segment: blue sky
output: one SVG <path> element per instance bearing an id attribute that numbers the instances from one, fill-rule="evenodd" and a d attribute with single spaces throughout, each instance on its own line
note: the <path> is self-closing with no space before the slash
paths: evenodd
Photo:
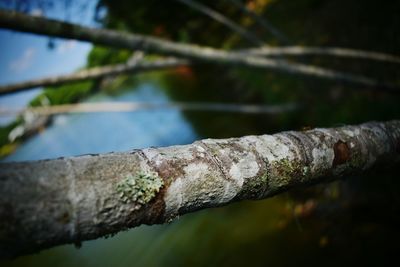
<path id="1" fill-rule="evenodd" d="M 86 61 L 86 57 L 91 48 L 91 44 L 80 42 L 73 40 L 65 40 L 59 39 L 55 40 L 55 45 L 54 49 L 48 49 L 49 38 L 35 35 L 4 30 L 0 30 L 0 84 L 6 84 L 46 76 L 67 73 L 71 72 L 85 65 Z"/>
<path id="2" fill-rule="evenodd" d="M 77 70 L 86 64 L 86 57 L 92 46 L 90 43 L 86 43 L 73 40 L 53 39 L 55 45 L 53 49 L 48 49 L 49 37 L 11 31 L 0 28 L 0 83 L 1 85 L 54 75 L 67 74 Z M 73 8 L 66 12 L 62 5 L 55 5 L 52 9 L 45 11 L 33 8 L 29 13 L 39 15 L 94 27 L 97 26 L 93 19 L 94 10 L 97 0 L 85 1 L 89 4 L 85 9 L 80 11 L 78 16 L 70 16 L 74 12 Z M 15 107 L 13 108 L 24 106 L 31 99 L 41 91 L 37 89 L 4 96 L 0 96 L 0 108 Z M 11 117 L 0 117 L 0 126 L 9 123 L 13 118 Z"/>

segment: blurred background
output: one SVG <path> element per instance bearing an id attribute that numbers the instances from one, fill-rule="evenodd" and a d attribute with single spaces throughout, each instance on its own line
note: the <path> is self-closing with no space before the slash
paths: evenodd
<path id="1" fill-rule="evenodd" d="M 369 121 L 400 119 L 400 95 L 382 91 L 263 70 L 201 64 L 151 72 L 123 75 L 64 85 L 57 88 L 39 88 L 0 97 L 0 109 L 5 110 L 83 102 L 149 102 L 157 104 L 196 103 L 279 105 L 298 103 L 298 109 L 277 114 L 253 114 L 225 111 L 166 109 L 153 108 L 131 112 L 112 112 L 63 114 L 31 118 L 29 114 L 7 113 L 0 116 L 0 155 L 3 162 L 33 160 L 92 153 L 102 153 L 154 146 L 184 145 L 203 138 L 222 138 L 276 133 L 285 130 L 300 130 L 315 127 L 332 127 Z M 157 226 L 141 226 L 108 238 L 84 242 L 79 249 L 71 245 L 60 246 L 10 261 L 0 261 L 1 266 L 234 266 L 252 265 L 291 266 L 358 264 L 369 266 L 384 265 L 396 257 L 400 235 L 399 225 L 400 217 L 399 171 L 394 168 L 376 168 L 356 177 L 347 177 L 340 181 L 293 191 L 263 201 L 247 201 L 186 215 L 169 224 Z M 400 56 L 400 1 L 352 0 L 198 0 L 201 4 L 224 15 L 267 45 L 333 46 L 382 52 Z M 0 8 L 71 22 L 91 27 L 146 34 L 183 43 L 191 43 L 231 50 L 255 47 L 253 42 L 182 1 L 128 0 L 0 0 Z M 53 75 L 70 73 L 88 68 L 126 62 L 137 52 L 100 46 L 77 41 L 46 37 L 0 29 L 0 85 Z M 382 81 L 400 82 L 399 64 L 358 59 L 316 56 L 285 59 L 367 76 Z M 267 22 L 273 30 L 260 23 L 260 19 Z M 144 55 L 152 60 L 158 56 Z"/>

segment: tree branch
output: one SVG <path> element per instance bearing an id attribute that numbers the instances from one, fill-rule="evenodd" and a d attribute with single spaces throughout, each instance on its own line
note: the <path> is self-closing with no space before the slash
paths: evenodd
<path id="1" fill-rule="evenodd" d="M 69 75 L 64 75 L 49 77 L 13 84 L 0 86 L 0 95 L 21 91 L 37 87 L 50 86 L 56 86 L 68 83 L 100 78 L 125 73 L 143 71 L 148 71 L 166 68 L 182 66 L 192 64 L 188 60 L 169 58 L 169 59 L 150 62 L 129 62 L 125 64 L 113 65 L 90 69 Z M 311 47 L 292 46 L 288 47 L 265 47 L 249 49 L 244 49 L 236 52 L 243 55 L 260 56 L 298 56 L 317 55 L 356 58 L 400 64 L 400 58 L 394 55 L 376 52 L 334 47 Z"/>
<path id="2" fill-rule="evenodd" d="M 285 44 L 289 44 L 290 42 L 286 35 L 281 32 L 275 27 L 266 19 L 257 14 L 251 10 L 248 9 L 245 4 L 241 3 L 243 2 L 239 0 L 227 0 L 230 2 L 247 14 L 252 18 L 260 25 L 278 39 L 281 43 Z"/>
<path id="3" fill-rule="evenodd" d="M 120 64 L 101 67 L 97 67 L 77 72 L 72 74 L 49 77 L 8 85 L 0 86 L 0 95 L 21 91 L 37 87 L 52 86 L 58 86 L 63 84 L 77 82 L 85 80 L 94 79 L 110 76 L 128 73 L 140 72 L 156 70 L 182 66 L 191 64 L 188 60 L 171 58 L 148 62 L 139 61 L 141 62 L 129 62 L 124 64 Z"/>
<path id="4" fill-rule="evenodd" d="M 201 140 L 189 145 L 134 150 L 126 153 L 113 153 L 101 155 L 88 155 L 50 160 L 0 164 L 0 257 L 6 257 L 31 252 L 61 244 L 75 243 L 108 235 L 142 224 L 154 224 L 168 222 L 180 215 L 206 208 L 221 206 L 234 201 L 266 198 L 295 187 L 318 183 L 363 171 L 376 164 L 388 164 L 398 162 L 400 158 L 400 120 L 380 123 L 375 122 L 329 129 L 316 129 L 304 132 L 284 132 L 279 134 L 215 140 L 211 139 Z"/>
<path id="5" fill-rule="evenodd" d="M 6 116 L 12 114 L 17 114 L 30 113 L 39 116 L 48 116 L 67 113 L 82 113 L 105 112 L 132 112 L 147 109 L 175 109 L 189 111 L 202 111 L 225 112 L 256 114 L 278 114 L 293 111 L 298 109 L 300 105 L 292 103 L 269 105 L 236 104 L 207 102 L 203 103 L 199 102 L 176 102 L 162 103 L 140 102 L 101 102 L 97 103 L 85 103 L 69 104 L 45 106 L 33 107 L 18 109 L 4 109 L 0 108 L 0 116 Z"/>
<path id="6" fill-rule="evenodd" d="M 202 13 L 223 24 L 236 33 L 251 43 L 257 46 L 265 45 L 265 43 L 255 35 L 239 25 L 220 13 L 200 3 L 192 0 L 175 0 L 182 3 Z"/>
<path id="7" fill-rule="evenodd" d="M 279 60 L 248 56 L 233 52 L 228 52 L 208 47 L 203 47 L 195 45 L 177 43 L 156 38 L 137 34 L 122 33 L 116 31 L 101 29 L 95 29 L 43 18 L 30 16 L 13 12 L 0 11 L 0 27 L 12 29 L 27 32 L 64 38 L 70 38 L 110 46 L 135 50 L 138 49 L 156 53 L 178 56 L 195 60 L 219 64 L 233 65 L 247 67 L 267 69 L 287 73 L 327 79 L 359 86 L 396 92 L 399 92 L 399 88 L 396 84 L 380 82 L 367 77 L 354 75 L 314 66 L 288 62 Z"/>
<path id="8" fill-rule="evenodd" d="M 336 47 L 314 47 L 292 46 L 285 47 L 265 47 L 249 49 L 244 49 L 239 51 L 245 55 L 262 56 L 302 56 L 317 55 L 326 56 L 345 57 L 371 60 L 380 61 L 400 64 L 400 57 L 393 55 L 384 53 L 367 51 L 360 50 Z"/>

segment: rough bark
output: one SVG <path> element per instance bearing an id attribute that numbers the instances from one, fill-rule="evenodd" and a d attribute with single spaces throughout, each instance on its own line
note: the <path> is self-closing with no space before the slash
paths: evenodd
<path id="1" fill-rule="evenodd" d="M 67 75 L 62 75 L 27 81 L 25 82 L 17 83 L 9 85 L 0 86 L 0 95 L 21 91 L 37 87 L 50 86 L 58 86 L 63 84 L 77 82 L 85 80 L 94 79 L 121 74 L 156 70 L 181 66 L 190 64 L 189 60 L 169 58 L 150 62 L 137 62 L 107 66 L 94 68 Z"/>
<path id="2" fill-rule="evenodd" d="M 375 122 L 329 129 L 317 129 L 301 132 L 290 131 L 276 134 L 216 140 L 212 139 L 201 140 L 189 145 L 134 150 L 126 153 L 113 153 L 101 155 L 89 155 L 40 161 L 0 164 L 0 253 L 2 257 L 18 255 L 61 244 L 75 243 L 108 235 L 142 224 L 153 224 L 169 222 L 178 216 L 201 209 L 220 206 L 237 200 L 266 198 L 292 188 L 326 181 L 366 170 L 376 164 L 388 164 L 398 162 L 400 157 L 400 120 L 379 123 Z"/>
<path id="3" fill-rule="evenodd" d="M 267 69 L 287 73 L 317 78 L 322 78 L 344 83 L 348 83 L 361 88 L 371 88 L 390 91 L 399 92 L 399 88 L 396 84 L 381 82 L 375 80 L 367 77 L 349 74 L 315 66 L 289 62 L 285 61 L 254 56 L 249 56 L 238 53 L 225 51 L 208 47 L 204 47 L 196 45 L 177 43 L 153 37 L 136 34 L 119 32 L 105 29 L 95 29 L 63 22 L 11 12 L 3 11 L 0 10 L 0 27 L 21 31 L 64 38 L 70 38 L 110 46 L 135 50 L 140 49 L 145 51 L 181 57 L 210 63 Z"/>

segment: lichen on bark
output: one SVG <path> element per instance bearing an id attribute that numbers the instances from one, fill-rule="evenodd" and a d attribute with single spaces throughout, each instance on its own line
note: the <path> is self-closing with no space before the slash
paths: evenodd
<path id="1" fill-rule="evenodd" d="M 163 180 L 155 173 L 149 173 L 139 172 L 134 175 L 129 174 L 116 185 L 116 190 L 120 198 L 124 203 L 128 203 L 132 202 L 137 204 L 138 208 L 152 200 L 160 190 L 164 184 Z"/>

